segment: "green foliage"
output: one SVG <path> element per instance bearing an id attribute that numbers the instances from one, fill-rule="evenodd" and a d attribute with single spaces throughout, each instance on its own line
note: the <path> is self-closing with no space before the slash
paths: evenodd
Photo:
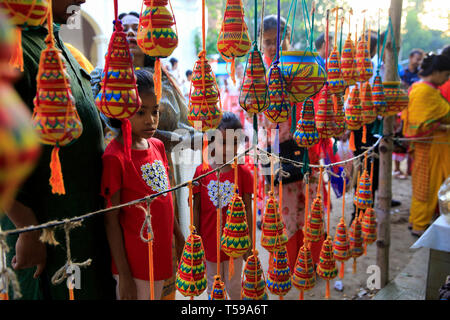
<path id="1" fill-rule="evenodd" d="M 434 51 L 435 53 L 446 45 L 450 44 L 450 37 L 446 36 L 442 31 L 436 30 L 431 30 L 422 24 L 419 18 L 419 14 L 423 9 L 427 1 L 423 0 L 414 0 L 410 6 L 406 8 L 407 14 L 404 29 L 402 35 L 402 42 L 401 46 L 400 59 L 408 59 L 409 53 L 412 49 L 418 48 L 422 49 L 426 52 Z"/>

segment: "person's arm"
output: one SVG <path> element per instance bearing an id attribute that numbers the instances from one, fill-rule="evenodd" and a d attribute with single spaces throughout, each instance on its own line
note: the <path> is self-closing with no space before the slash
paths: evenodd
<path id="1" fill-rule="evenodd" d="M 252 198 L 252 194 L 250 193 L 244 193 L 242 198 L 245 206 L 247 221 L 250 238 L 251 239 L 252 238 L 253 230 L 253 221 Z M 251 255 L 252 245 L 251 245 L 248 251 L 243 255 L 244 260 L 248 260 L 246 259 Z"/>
<path id="2" fill-rule="evenodd" d="M 120 208 L 106 214 L 104 218 L 105 227 L 112 258 L 113 258 L 119 274 L 119 296 L 120 300 L 137 300 L 137 292 L 136 285 L 133 279 L 131 270 L 127 260 L 122 230 L 119 219 Z M 110 199 L 112 207 L 120 204 L 120 191 L 117 191 Z"/>
<path id="3" fill-rule="evenodd" d="M 200 219 L 201 197 L 200 192 L 196 193 L 194 193 L 193 198 L 193 224 L 198 232 L 199 231 L 200 223 Z"/>
<path id="4" fill-rule="evenodd" d="M 17 270 L 29 268 L 36 266 L 37 268 L 34 274 L 34 278 L 37 278 L 44 270 L 46 263 L 46 245 L 39 240 L 41 232 L 42 231 L 39 230 L 35 231 L 25 232 L 20 234 L 16 243 L 16 254 L 12 259 L 11 264 L 14 270 Z M 10 208 L 6 213 L 8 217 L 17 228 L 21 228 L 38 224 L 37 218 L 32 210 L 16 200 L 15 200 Z"/>
<path id="5" fill-rule="evenodd" d="M 185 239 L 180 227 L 178 220 L 175 216 L 174 218 L 174 232 L 175 242 L 176 254 L 177 262 L 180 261 L 183 250 L 184 249 Z"/>

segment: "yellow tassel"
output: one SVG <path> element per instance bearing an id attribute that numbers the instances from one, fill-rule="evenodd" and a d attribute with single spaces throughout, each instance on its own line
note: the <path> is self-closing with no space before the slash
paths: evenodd
<path id="1" fill-rule="evenodd" d="M 154 73 L 153 77 L 154 83 L 155 92 L 157 99 L 157 103 L 159 104 L 162 94 L 162 79 L 161 63 L 159 58 L 156 58 L 154 66 Z"/>
<path id="2" fill-rule="evenodd" d="M 355 150 L 356 152 L 355 142 L 354 131 L 351 131 L 350 135 L 349 144 L 349 149 L 354 152 Z"/>
<path id="3" fill-rule="evenodd" d="M 357 270 L 357 265 L 356 258 L 354 258 L 353 263 L 353 274 L 355 274 Z"/>
<path id="4" fill-rule="evenodd" d="M 10 59 L 10 64 L 14 67 L 18 69 L 22 72 L 24 71 L 23 67 L 24 63 L 23 59 L 22 38 L 22 32 L 20 28 L 16 26 L 15 35 L 15 41 L 13 47 L 13 51 L 12 55 Z"/>
<path id="5" fill-rule="evenodd" d="M 0 300 L 9 300 L 9 296 L 7 292 L 3 293 L 0 293 Z"/>
<path id="6" fill-rule="evenodd" d="M 51 156 L 50 168 L 51 172 L 50 180 L 50 185 L 52 188 L 52 192 L 53 194 L 57 194 L 64 195 L 65 193 L 64 182 L 62 173 L 60 160 L 59 155 L 59 147 L 55 146 L 52 151 Z"/>
<path id="7" fill-rule="evenodd" d="M 365 125 L 364 124 L 363 128 L 362 143 L 365 144 L 366 144 L 367 140 L 367 126 Z"/>
<path id="8" fill-rule="evenodd" d="M 230 257 L 228 269 L 228 278 L 229 280 L 233 277 L 234 273 L 234 259 L 231 257 Z"/>

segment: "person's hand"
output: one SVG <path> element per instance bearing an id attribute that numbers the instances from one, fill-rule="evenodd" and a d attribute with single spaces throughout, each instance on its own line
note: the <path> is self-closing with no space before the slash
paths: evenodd
<path id="1" fill-rule="evenodd" d="M 132 277 L 131 276 L 119 275 L 119 296 L 120 300 L 137 300 L 137 291 L 136 284 Z"/>
<path id="2" fill-rule="evenodd" d="M 27 269 L 36 266 L 37 268 L 35 272 L 33 277 L 35 278 L 39 277 L 42 273 L 45 267 L 46 263 L 46 245 L 39 240 L 40 231 L 33 231 L 29 232 L 21 233 L 16 243 L 16 255 L 12 258 L 11 264 L 14 270 Z"/>

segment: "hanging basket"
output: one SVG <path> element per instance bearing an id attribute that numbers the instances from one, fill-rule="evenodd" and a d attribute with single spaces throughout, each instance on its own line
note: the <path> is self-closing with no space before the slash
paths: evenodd
<path id="1" fill-rule="evenodd" d="M 249 113 L 259 113 L 265 111 L 268 106 L 267 89 L 268 91 L 265 69 L 261 53 L 260 53 L 255 46 L 250 53 L 247 62 L 243 80 L 240 92 L 239 99 L 240 106 Z"/>
<path id="2" fill-rule="evenodd" d="M 172 12 L 167 9 L 169 2 L 168 0 L 144 0 L 144 4 L 146 7 L 140 17 L 138 30 L 137 33 L 137 43 L 144 53 L 153 57 L 166 57 L 170 56 L 178 44 L 178 38 L 176 30 L 173 30 L 173 26 L 176 26 L 174 17 Z"/>
<path id="3" fill-rule="evenodd" d="M 220 123 L 222 116 L 222 110 L 218 105 L 220 101 L 219 96 L 219 90 L 210 65 L 207 60 L 202 57 L 195 63 L 191 85 L 191 92 L 189 98 L 189 103 L 188 107 L 189 111 L 187 118 L 191 125 L 196 128 L 197 127 L 196 122 L 201 122 L 201 130 L 204 132 L 208 130 L 217 128 Z"/>
<path id="4" fill-rule="evenodd" d="M 319 134 L 316 127 L 313 101 L 309 99 L 302 102 L 302 109 L 299 120 L 297 124 L 296 130 L 293 135 L 294 139 L 299 147 L 309 148 L 313 146 L 319 142 Z"/>
<path id="5" fill-rule="evenodd" d="M 317 129 L 319 133 L 319 137 L 323 139 L 331 138 L 334 134 L 336 128 L 334 120 L 334 105 L 327 85 L 323 88 L 319 94 L 319 98 L 316 115 L 315 117 Z"/>
<path id="6" fill-rule="evenodd" d="M 327 76 L 325 72 L 318 62 L 318 53 L 309 51 L 284 51 L 280 59 L 283 78 L 286 85 L 286 89 L 289 94 L 289 98 L 292 103 L 301 102 L 305 99 L 318 93 L 324 85 L 327 79 Z"/>
<path id="7" fill-rule="evenodd" d="M 385 111 L 384 116 L 394 115 L 404 110 L 408 106 L 409 98 L 407 94 L 401 87 L 401 81 L 384 81 L 383 84 L 385 97 L 387 106 Z"/>
<path id="8" fill-rule="evenodd" d="M 255 254 L 250 256 L 247 260 L 243 272 L 244 280 L 242 281 L 242 285 L 241 294 L 242 300 L 267 300 L 268 296 L 266 290 L 266 282 L 264 279 L 264 274 L 261 265 L 261 263 L 257 255 L 257 251 Z"/>
<path id="9" fill-rule="evenodd" d="M 375 110 L 378 115 L 384 116 L 386 112 L 387 105 L 384 91 L 384 87 L 382 83 L 381 77 L 378 73 L 374 79 L 372 89 L 372 102 Z"/>
<path id="10" fill-rule="evenodd" d="M 101 88 L 96 97 L 95 102 L 100 112 L 109 118 L 120 119 L 130 118 L 138 111 L 142 103 L 138 93 L 134 71 L 133 63 L 127 39 L 127 35 L 123 31 L 121 21 L 116 21 L 116 29 L 111 38 L 106 59 L 105 67 L 102 76 Z"/>
<path id="11" fill-rule="evenodd" d="M 236 193 L 235 193 L 229 205 L 227 212 L 227 219 L 222 233 L 221 242 L 221 248 L 224 253 L 233 258 L 237 258 L 240 257 L 246 253 L 250 247 L 250 241 L 248 225 L 247 223 L 245 207 L 241 197 Z"/>
<path id="12" fill-rule="evenodd" d="M 269 71 L 268 82 L 268 106 L 264 113 L 267 119 L 273 123 L 280 123 L 284 122 L 288 120 L 290 115 L 290 108 L 289 95 L 286 89 L 286 84 L 283 79 L 280 68 L 276 65 L 273 65 Z"/>
<path id="13" fill-rule="evenodd" d="M 359 77 L 358 72 L 356 65 L 355 54 L 355 50 L 353 42 L 349 33 L 342 50 L 341 63 L 341 70 L 343 78 L 349 86 L 355 85 L 356 81 Z"/>
<path id="14" fill-rule="evenodd" d="M 290 290 L 292 286 L 290 271 L 287 254 L 286 248 L 284 248 L 273 253 L 273 267 L 268 271 L 267 286 L 268 290 L 274 295 L 283 296 L 287 294 Z"/>

